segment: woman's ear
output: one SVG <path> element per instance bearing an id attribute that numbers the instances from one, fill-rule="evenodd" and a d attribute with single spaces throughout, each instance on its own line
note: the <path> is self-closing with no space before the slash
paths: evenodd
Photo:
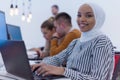
<path id="1" fill-rule="evenodd" d="M 61 23 L 61 27 L 64 28 L 65 28 L 65 23 Z"/>

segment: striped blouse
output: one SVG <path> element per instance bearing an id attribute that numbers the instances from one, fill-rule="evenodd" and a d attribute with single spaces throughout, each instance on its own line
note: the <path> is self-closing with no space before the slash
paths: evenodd
<path id="1" fill-rule="evenodd" d="M 45 58 L 43 61 L 45 63 L 56 66 L 61 66 L 63 62 L 67 62 L 64 74 L 64 76 L 71 78 L 73 80 L 110 80 L 113 71 L 114 61 L 114 57 L 113 46 L 110 40 L 107 36 L 103 35 L 101 35 L 89 41 L 84 42 L 80 42 L 79 38 L 71 42 L 71 44 L 64 50 L 57 55 L 52 57 Z"/>

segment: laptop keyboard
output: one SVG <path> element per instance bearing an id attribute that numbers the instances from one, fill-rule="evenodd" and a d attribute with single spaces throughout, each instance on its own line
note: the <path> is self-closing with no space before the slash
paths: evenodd
<path id="1" fill-rule="evenodd" d="M 34 73 L 33 74 L 34 80 L 51 80 L 49 79 L 48 79 L 40 75 L 38 75 Z"/>
<path id="2" fill-rule="evenodd" d="M 52 75 L 43 77 L 42 75 L 38 75 L 35 73 L 33 73 L 34 79 L 35 80 L 51 80 L 61 78 L 65 78 L 65 76 L 60 76 Z"/>

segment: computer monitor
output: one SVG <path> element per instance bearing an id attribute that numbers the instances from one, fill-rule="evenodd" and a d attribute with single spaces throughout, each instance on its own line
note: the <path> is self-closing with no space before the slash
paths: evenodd
<path id="1" fill-rule="evenodd" d="M 9 40 L 22 40 L 21 30 L 19 26 L 8 24 L 7 23 L 8 32 Z"/>
<path id="2" fill-rule="evenodd" d="M 5 13 L 2 11 L 0 11 L 0 39 L 7 40 L 8 39 L 7 32 L 6 21 L 5 17 Z"/>

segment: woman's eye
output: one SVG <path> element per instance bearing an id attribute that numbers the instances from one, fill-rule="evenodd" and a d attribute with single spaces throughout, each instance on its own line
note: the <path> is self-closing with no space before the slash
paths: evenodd
<path id="1" fill-rule="evenodd" d="M 93 15 L 89 14 L 85 16 L 88 18 L 93 17 Z"/>
<path id="2" fill-rule="evenodd" d="M 43 33 L 45 35 L 48 33 Z"/>
<path id="3" fill-rule="evenodd" d="M 79 15 L 78 13 L 77 17 L 81 17 L 80 13 Z"/>

